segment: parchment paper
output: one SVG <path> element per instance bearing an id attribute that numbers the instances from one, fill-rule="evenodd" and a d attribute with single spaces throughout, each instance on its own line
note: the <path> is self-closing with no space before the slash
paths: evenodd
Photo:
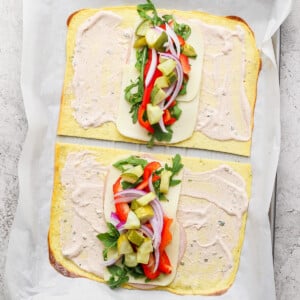
<path id="1" fill-rule="evenodd" d="M 57 122 L 65 65 L 66 20 L 71 13 L 81 8 L 131 4 L 136 4 L 142 1 L 106 1 L 82 0 L 72 1 L 50 0 L 28 0 L 23 2 L 24 16 L 22 75 L 21 83 L 29 129 L 19 165 L 20 194 L 17 212 L 11 233 L 7 259 L 5 279 L 7 299 L 132 299 L 152 299 L 159 296 L 161 300 L 183 298 L 166 292 L 152 291 L 131 291 L 123 289 L 112 291 L 105 285 L 85 279 L 73 279 L 64 277 L 53 269 L 49 262 L 47 240 L 52 189 L 54 154 Z M 242 17 L 254 30 L 258 46 L 262 52 L 262 68 L 259 79 L 251 159 L 226 154 L 197 150 L 186 150 L 170 148 L 155 147 L 154 151 L 173 153 L 179 152 L 184 155 L 246 162 L 251 161 L 253 169 L 253 183 L 245 238 L 242 250 L 239 269 L 233 286 L 222 296 L 210 297 L 210 299 L 265 299 L 275 299 L 271 238 L 268 213 L 277 165 L 280 144 L 279 85 L 278 73 L 271 38 L 290 11 L 293 0 L 251 0 L 205 0 L 175 0 L 171 1 L 154 1 L 157 7 L 184 9 L 193 10 L 197 9 L 221 15 L 236 15 Z M 60 141 L 83 143 L 108 147 L 119 147 L 147 151 L 144 146 L 90 140 L 59 138 Z M 203 299 L 208 297 L 198 296 L 187 296 L 183 299 Z"/>

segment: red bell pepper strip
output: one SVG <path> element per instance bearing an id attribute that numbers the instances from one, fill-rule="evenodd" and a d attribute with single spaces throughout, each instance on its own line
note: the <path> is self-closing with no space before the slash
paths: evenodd
<path id="1" fill-rule="evenodd" d="M 143 177 L 143 181 L 135 188 L 142 190 L 143 190 L 148 187 L 148 182 L 149 178 L 153 173 L 155 171 L 161 167 L 161 165 L 159 162 L 155 161 L 148 163 L 144 169 Z M 152 182 L 158 181 L 157 180 L 161 177 L 155 174 L 154 175 L 152 178 Z"/>
<path id="2" fill-rule="evenodd" d="M 178 35 L 177 36 L 177 37 L 179 41 L 180 46 L 183 46 L 185 43 L 185 41 L 182 36 Z"/>
<path id="3" fill-rule="evenodd" d="M 172 239 L 172 235 L 170 231 L 170 227 L 173 221 L 173 219 L 169 218 L 166 216 L 164 216 L 163 221 L 163 227 L 161 237 L 161 243 L 159 249 L 161 253 L 164 251 L 167 246 L 171 243 Z"/>
<path id="4" fill-rule="evenodd" d="M 190 72 L 191 68 L 190 64 L 189 63 L 189 59 L 186 55 L 182 54 L 180 54 L 179 59 L 183 69 L 184 74 L 188 74 Z"/>
<path id="5" fill-rule="evenodd" d="M 130 209 L 129 205 L 126 203 L 115 203 L 116 213 L 120 220 L 121 221 L 126 222 Z M 114 184 L 113 187 L 114 199 L 116 200 L 115 194 L 121 191 L 122 189 L 121 182 L 121 178 L 120 176 Z"/>
<path id="6" fill-rule="evenodd" d="M 160 275 L 160 272 L 158 268 L 154 273 L 154 271 L 155 261 L 153 253 L 151 253 L 149 259 L 148 264 L 141 264 L 145 275 L 148 278 L 152 280 L 156 278 Z"/>
<path id="7" fill-rule="evenodd" d="M 163 117 L 164 126 L 165 124 L 166 126 L 174 124 L 177 120 L 176 118 L 172 117 L 170 112 L 167 108 L 164 112 Z"/>
<path id="8" fill-rule="evenodd" d="M 163 251 L 160 255 L 160 259 L 159 263 L 158 268 L 159 271 L 166 274 L 170 274 L 172 271 L 172 266 L 168 256 L 166 252 L 167 251 Z"/>
<path id="9" fill-rule="evenodd" d="M 150 83 L 147 88 L 145 88 L 143 96 L 142 102 L 138 110 L 138 120 L 139 124 L 149 132 L 152 134 L 154 133 L 154 129 L 151 125 L 148 120 L 144 120 L 144 114 L 146 110 L 147 104 L 150 103 L 151 97 L 150 99 L 151 94 L 156 78 L 158 78 L 162 74 L 157 68 Z"/>

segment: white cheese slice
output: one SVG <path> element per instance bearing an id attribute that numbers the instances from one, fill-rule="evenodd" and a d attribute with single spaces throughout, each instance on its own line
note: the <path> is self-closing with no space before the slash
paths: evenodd
<path id="1" fill-rule="evenodd" d="M 187 87 L 187 94 L 178 96 L 176 100 L 179 101 L 191 101 L 195 98 L 198 93 L 200 89 L 200 85 L 202 76 L 202 70 L 204 51 L 204 45 L 202 32 L 200 26 L 189 24 L 191 27 L 191 34 L 187 41 L 191 46 L 193 46 L 197 54 L 197 58 L 189 58 L 189 62 L 191 66 L 191 70 L 189 74 L 189 79 Z"/>
<path id="2" fill-rule="evenodd" d="M 170 188 L 168 193 L 166 196 L 170 201 L 160 201 L 164 211 L 168 217 L 173 219 L 173 222 L 170 228 L 173 237 L 170 245 L 166 247 L 166 251 L 170 260 L 172 267 L 172 273 L 168 275 L 164 276 L 160 276 L 156 279 L 152 280 L 150 284 L 156 285 L 165 286 L 169 284 L 174 280 L 178 263 L 179 250 L 180 238 L 179 239 L 180 233 L 179 227 L 176 221 L 176 217 L 181 188 L 181 184 L 175 186 Z M 105 186 L 104 215 L 107 222 L 110 222 L 110 218 L 111 212 L 115 211 L 112 187 L 120 175 L 120 171 L 113 167 L 110 167 Z M 137 279 L 130 277 L 129 283 L 136 283 L 145 284 L 145 279 Z M 108 280 L 111 274 L 106 270 L 104 273 L 104 279 Z M 181 180 L 184 172 L 180 172 L 180 174 L 175 178 Z M 120 157 L 121 159 L 125 157 Z M 164 164 L 162 162 L 162 167 Z"/>
<path id="3" fill-rule="evenodd" d="M 195 49 L 197 53 L 197 59 L 190 59 L 191 69 L 186 95 L 183 95 L 176 98 L 180 101 L 179 107 L 182 109 L 182 113 L 178 121 L 172 125 L 173 133 L 172 139 L 169 143 L 176 143 L 189 138 L 193 133 L 197 118 L 200 90 L 200 86 L 202 73 L 203 53 L 203 40 L 201 30 L 196 26 L 191 25 L 192 33 L 188 41 Z M 129 64 L 125 65 L 123 70 L 122 91 L 123 92 L 119 103 L 119 109 L 117 117 L 116 125 L 120 133 L 125 136 L 134 139 L 145 141 L 149 141 L 150 139 L 148 132 L 142 127 L 141 127 L 139 123 L 133 124 L 130 112 L 130 106 L 124 98 L 124 91 L 127 86 L 138 77 L 138 73 L 134 66 L 136 61 L 135 55 L 135 51 L 132 47 L 133 50 L 130 57 Z"/>

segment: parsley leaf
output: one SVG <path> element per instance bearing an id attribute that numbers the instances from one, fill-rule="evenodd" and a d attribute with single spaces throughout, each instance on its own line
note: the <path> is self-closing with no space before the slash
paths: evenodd
<path id="1" fill-rule="evenodd" d="M 140 264 L 139 264 L 135 267 L 129 267 L 125 266 L 125 267 L 127 270 L 129 275 L 130 275 L 135 278 L 140 278 L 145 277 L 144 271 L 143 270 Z"/>
<path id="2" fill-rule="evenodd" d="M 126 269 L 127 268 L 123 268 L 117 265 L 113 265 L 107 267 L 108 270 L 111 275 L 107 283 L 109 284 L 110 288 L 114 289 L 119 287 L 123 284 L 129 281 L 129 276 L 126 274 L 128 273 Z"/>
<path id="3" fill-rule="evenodd" d="M 148 161 L 137 156 L 129 156 L 128 158 L 120 160 L 113 164 L 114 167 L 123 172 L 126 170 L 126 166 L 130 165 L 133 166 L 141 165 L 143 169 L 147 165 Z"/>
<path id="4" fill-rule="evenodd" d="M 103 255 L 105 261 L 107 258 L 107 254 L 109 250 L 110 249 L 115 248 L 117 245 L 117 241 L 120 235 L 118 231 L 113 224 L 112 224 L 108 222 L 107 224 L 108 230 L 106 233 L 101 233 L 97 235 L 97 238 L 102 242 L 105 247 L 104 251 L 103 249 Z"/>
<path id="5" fill-rule="evenodd" d="M 151 136 L 151 138 L 148 143 L 147 146 L 148 148 L 152 148 L 155 140 L 160 141 L 170 141 L 172 137 L 173 132 L 169 125 L 166 128 L 168 132 L 163 132 L 160 127 L 159 124 L 155 124 L 151 126 L 154 128 L 154 132 Z"/>

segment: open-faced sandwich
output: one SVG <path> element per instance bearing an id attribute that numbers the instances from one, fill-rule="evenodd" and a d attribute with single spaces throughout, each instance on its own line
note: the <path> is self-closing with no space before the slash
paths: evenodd
<path id="1" fill-rule="evenodd" d="M 84 9 L 73 14 L 68 21 L 67 52 L 66 70 L 58 129 L 58 135 L 64 135 L 133 142 L 144 142 L 151 146 L 155 143 L 159 143 L 183 147 L 197 148 L 228 152 L 243 155 L 250 155 L 251 142 L 258 75 L 260 68 L 260 58 L 252 31 L 244 21 L 236 17 L 222 17 L 196 11 L 184 11 L 156 9 L 153 3 L 148 0 L 146 4 L 141 4 L 136 7 L 114 7 L 99 9 Z"/>
<path id="2" fill-rule="evenodd" d="M 76 145 L 57 144 L 56 151 L 55 173 L 49 234 L 49 255 L 52 265 L 62 274 L 72 277 L 83 277 L 106 283 L 113 288 L 121 287 L 140 289 L 156 288 L 179 294 L 221 294 L 231 286 L 237 273 L 244 235 L 251 182 L 251 169 L 249 164 L 234 163 L 166 155 L 133 153 L 126 150 L 108 149 Z"/>

